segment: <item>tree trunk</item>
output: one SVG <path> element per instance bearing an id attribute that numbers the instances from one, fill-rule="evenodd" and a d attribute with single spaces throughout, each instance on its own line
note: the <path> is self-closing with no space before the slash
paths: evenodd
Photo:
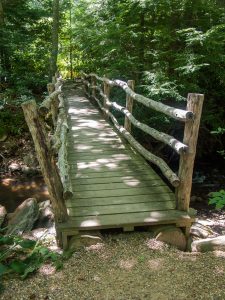
<path id="1" fill-rule="evenodd" d="M 53 8 L 53 15 L 52 34 L 52 48 L 50 62 L 50 72 L 49 77 L 51 82 L 52 76 L 56 73 L 57 69 L 58 48 L 58 44 L 59 28 L 59 0 L 53 0 L 53 4 L 52 2 Z"/>

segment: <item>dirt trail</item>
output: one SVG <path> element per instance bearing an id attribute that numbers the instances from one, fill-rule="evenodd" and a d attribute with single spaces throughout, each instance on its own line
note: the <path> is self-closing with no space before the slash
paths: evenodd
<path id="1" fill-rule="evenodd" d="M 1 299 L 12 299 L 16 300 L 29 299 L 52 299 L 56 300 L 79 299 L 77 300 L 88 299 L 104 300 L 107 299 L 119 299 L 124 300 L 128 299 L 173 300 L 179 300 L 212 299 L 221 300 L 225 299 L 225 252 L 218 251 L 204 254 L 192 253 L 184 253 L 164 245 L 149 238 L 149 233 L 143 232 L 141 233 L 113 234 L 104 236 L 103 243 L 90 246 L 74 254 L 66 263 L 63 270 L 55 273 L 53 269 L 48 266 L 42 267 L 41 271 L 37 274 L 25 281 L 21 281 L 17 279 L 10 280 L 5 282 L 5 290 Z"/>

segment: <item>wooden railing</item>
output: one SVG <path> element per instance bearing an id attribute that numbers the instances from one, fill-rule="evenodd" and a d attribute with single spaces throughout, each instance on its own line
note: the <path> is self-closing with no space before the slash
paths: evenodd
<path id="1" fill-rule="evenodd" d="M 62 78 L 57 75 L 53 77 L 53 81 L 47 85 L 48 95 L 38 108 L 35 100 L 28 101 L 22 104 L 24 115 L 33 139 L 36 152 L 40 167 L 48 188 L 49 193 L 53 207 L 54 214 L 57 222 L 63 222 L 68 218 L 65 204 L 65 200 L 73 195 L 72 188 L 69 176 L 69 169 L 67 157 L 67 140 L 66 136 L 68 129 L 66 111 L 64 98 L 61 89 L 63 83 Z M 49 117 L 52 120 L 49 126 Z"/>
<path id="2" fill-rule="evenodd" d="M 104 77 L 100 77 L 94 73 L 88 74 L 82 73 L 82 78 L 84 86 L 84 91 L 86 95 L 96 101 L 106 117 L 110 118 L 116 128 L 121 134 L 131 145 L 135 149 L 147 160 L 158 166 L 163 174 L 176 189 L 177 209 L 188 211 L 189 207 L 192 184 L 192 178 L 197 141 L 201 115 L 204 98 L 203 94 L 188 94 L 186 110 L 178 109 L 150 99 L 134 92 L 134 80 L 126 82 L 119 80 L 111 80 Z M 134 100 L 144 105 L 149 108 L 153 109 L 177 120 L 185 123 L 184 130 L 184 137 L 182 142 L 167 134 L 150 127 L 136 119 L 132 113 Z M 180 162 L 178 175 L 172 170 L 162 158 L 158 157 L 146 149 L 132 136 L 131 129 L 131 124 L 140 129 L 154 138 L 168 145 L 180 155 Z M 110 101 L 110 89 L 113 87 L 118 87 L 124 90 L 126 94 L 126 108 L 115 102 Z M 111 107 L 120 112 L 125 116 L 124 126 L 121 126 L 110 110 Z M 100 100 L 102 97 L 103 101 Z"/>

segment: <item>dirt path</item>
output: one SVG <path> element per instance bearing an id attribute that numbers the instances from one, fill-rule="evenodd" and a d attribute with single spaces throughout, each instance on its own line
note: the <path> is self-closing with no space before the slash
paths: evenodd
<path id="1" fill-rule="evenodd" d="M 20 300 L 25 299 L 50 299 L 59 300 L 76 299 L 80 300 L 85 299 L 94 299 L 98 300 L 113 299 L 117 300 L 136 299 L 166 300 L 197 299 L 210 299 L 221 300 L 225 299 L 225 252 L 220 251 L 203 254 L 185 253 L 168 247 L 161 243 L 149 239 L 149 233 L 139 233 L 115 234 L 104 236 L 103 243 L 87 247 L 79 252 L 74 253 L 73 257 L 66 262 L 63 270 L 54 273 L 52 268 L 47 266 L 43 267 L 39 273 L 25 281 L 21 281 L 17 279 L 5 281 L 5 291 L 2 295 L 2 299 L 16 299 Z"/>

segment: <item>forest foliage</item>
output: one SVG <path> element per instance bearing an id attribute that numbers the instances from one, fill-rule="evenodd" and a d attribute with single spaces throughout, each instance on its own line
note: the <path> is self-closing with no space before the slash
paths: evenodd
<path id="1" fill-rule="evenodd" d="M 60 27 L 58 65 L 64 76 L 79 76 L 79 71 L 93 72 L 113 78 L 128 80 L 135 79 L 137 91 L 155 100 L 183 107 L 185 106 L 185 100 L 189 92 L 205 94 L 204 112 L 200 132 L 200 148 L 207 152 L 213 152 L 215 148 L 222 153 L 224 149 L 225 107 L 224 102 L 225 80 L 225 6 L 223 1 L 215 0 L 79 0 L 60 0 Z M 4 99 L 12 99 L 17 100 L 25 95 L 29 97 L 42 92 L 48 80 L 51 51 L 52 1 L 48 0 L 39 1 L 35 0 L 0 0 L 0 57 L 1 91 L 4 95 Z M 168 132 L 179 131 L 171 121 L 147 111 L 141 106 L 136 105 L 135 112 L 137 118 L 144 118 L 149 125 L 156 125 Z M 115 92 L 114 97 L 123 97 Z"/>

